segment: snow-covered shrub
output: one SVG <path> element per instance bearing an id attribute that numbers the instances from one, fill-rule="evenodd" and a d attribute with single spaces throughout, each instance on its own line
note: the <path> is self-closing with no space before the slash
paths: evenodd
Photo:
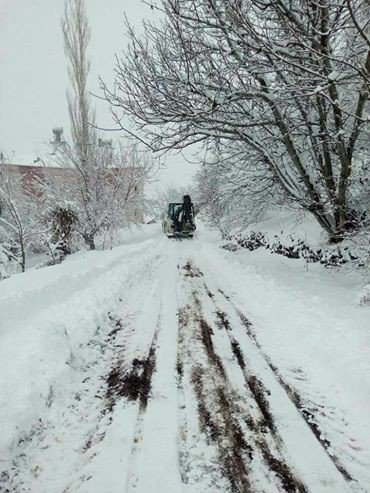
<path id="1" fill-rule="evenodd" d="M 8 268 L 9 260 L 8 256 L 5 251 L 2 245 L 0 243 L 0 280 L 4 279 L 4 278 L 8 277 Z"/>
<path id="2" fill-rule="evenodd" d="M 367 284 L 362 290 L 358 298 L 358 303 L 363 306 L 370 306 L 370 284 Z"/>
<path id="3" fill-rule="evenodd" d="M 20 267 L 16 257 L 12 251 L 9 244 L 5 243 L 1 240 L 1 233 L 0 236 L 0 281 L 19 271 L 20 271 Z"/>
<path id="4" fill-rule="evenodd" d="M 26 256 L 30 253 L 41 253 L 44 249 L 42 236 L 47 228 L 42 222 L 44 211 L 44 205 L 40 191 L 41 183 L 34 181 L 25 184 L 20 173 L 11 173 L 7 167 L 0 167 L 0 242 L 6 250 L 11 262 L 12 267 L 9 274 L 13 273 L 19 269 L 14 269 L 14 264 L 18 265 L 21 271 L 24 271 L 26 266 Z"/>
<path id="5" fill-rule="evenodd" d="M 320 263 L 327 267 L 337 266 L 346 264 L 358 267 L 367 267 L 370 253 L 369 248 L 362 251 L 356 247 L 352 239 L 347 239 L 342 245 L 330 245 L 320 248 L 313 248 L 300 238 L 291 235 L 287 238 L 282 238 L 277 235 L 270 239 L 267 233 L 251 231 L 246 233 L 240 233 L 228 235 L 226 239 L 238 246 L 253 251 L 259 248 L 264 248 L 273 253 L 278 254 L 293 259 L 303 258 L 308 263 Z M 230 251 L 230 242 L 222 247 Z M 358 239 L 358 235 L 354 238 Z"/>
<path id="6" fill-rule="evenodd" d="M 71 207 L 58 207 L 53 210 L 51 217 L 52 230 L 53 236 L 53 242 L 56 246 L 57 249 L 61 251 L 65 255 L 71 254 L 71 241 L 74 227 L 77 221 L 77 216 Z"/>

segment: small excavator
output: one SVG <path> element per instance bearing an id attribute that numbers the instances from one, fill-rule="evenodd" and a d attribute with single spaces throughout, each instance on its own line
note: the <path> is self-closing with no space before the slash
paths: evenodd
<path id="1" fill-rule="evenodd" d="M 194 219 L 194 208 L 189 195 L 183 195 L 183 203 L 169 203 L 167 214 L 163 217 L 162 228 L 167 237 L 187 237 L 192 238 L 196 227 Z"/>

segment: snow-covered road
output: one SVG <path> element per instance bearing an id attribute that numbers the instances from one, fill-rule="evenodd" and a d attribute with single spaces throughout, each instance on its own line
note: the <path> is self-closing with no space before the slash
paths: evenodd
<path id="1" fill-rule="evenodd" d="M 221 251 L 206 230 L 193 240 L 175 241 L 162 236 L 155 225 L 141 241 L 104 252 L 77 255 L 59 266 L 25 274 L 0 283 L 1 398 L 0 425 L 4 432 L 0 442 L 0 491 L 10 493 L 147 493 L 286 492 L 337 493 L 370 491 L 370 434 L 368 422 L 370 378 L 366 373 L 356 389 L 358 366 L 366 368 L 370 345 L 365 332 L 369 309 L 349 307 L 350 327 L 337 307 L 323 302 L 331 282 L 334 287 L 337 280 L 315 272 L 307 281 L 307 294 L 299 291 L 293 271 L 287 287 L 281 274 L 275 276 L 273 267 L 259 267 L 258 258 L 248 257 L 249 266 L 233 253 Z M 338 357 L 358 351 L 355 368 L 342 373 L 340 363 L 329 361 L 333 346 L 338 346 Z M 318 275 L 326 291 L 304 302 Z M 339 338 L 354 325 L 359 327 L 352 339 L 339 348 Z"/>

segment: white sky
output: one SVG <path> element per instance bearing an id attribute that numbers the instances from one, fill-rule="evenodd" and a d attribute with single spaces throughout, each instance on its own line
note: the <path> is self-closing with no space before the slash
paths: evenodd
<path id="1" fill-rule="evenodd" d="M 0 0 L 0 149 L 10 155 L 31 153 L 52 137 L 52 126 L 64 126 L 66 134 L 69 127 L 66 98 L 66 91 L 68 87 L 67 64 L 64 53 L 60 22 L 63 12 L 64 0 Z M 98 92 L 99 88 L 97 79 L 99 75 L 108 82 L 113 81 L 114 55 L 120 53 L 127 43 L 123 18 L 125 13 L 132 24 L 139 29 L 143 18 L 151 19 L 157 14 L 139 0 L 85 0 L 92 34 L 89 52 L 92 65 L 89 86 L 92 92 Z M 188 164 L 180 154 L 167 158 L 167 169 L 161 173 L 160 180 L 162 184 L 188 185 L 197 166 Z M 108 108 L 104 103 L 96 101 L 98 125 L 110 127 L 113 125 Z"/>

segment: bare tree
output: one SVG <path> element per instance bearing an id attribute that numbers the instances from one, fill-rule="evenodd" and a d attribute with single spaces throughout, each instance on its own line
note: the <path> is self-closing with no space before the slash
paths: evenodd
<path id="1" fill-rule="evenodd" d="M 156 151 L 185 147 L 195 142 L 220 143 L 229 156 L 237 146 L 245 170 L 258 166 L 258 174 L 277 183 L 282 193 L 312 213 L 333 241 L 340 241 L 348 230 L 356 226 L 363 212 L 357 208 L 364 176 L 363 165 L 369 161 L 367 110 L 369 106 L 369 87 L 367 83 L 370 65 L 370 45 L 367 40 L 365 14 L 368 10 L 368 3 L 363 1 L 305 0 L 294 2 L 286 0 L 161 0 L 166 19 L 159 25 L 147 24 L 145 37 L 139 37 L 129 28 L 131 44 L 125 58 L 118 59 L 116 70 L 117 75 L 114 91 L 103 86 L 117 123 L 122 126 L 122 114 L 130 115 L 139 137 Z"/>
<path id="2" fill-rule="evenodd" d="M 74 226 L 84 239 L 89 249 L 95 249 L 95 241 L 97 233 L 106 233 L 111 234 L 126 223 L 141 220 L 143 203 L 143 186 L 154 166 L 153 158 L 146 152 L 140 152 L 136 145 L 123 146 L 119 144 L 115 150 L 112 142 L 99 136 L 96 129 L 94 112 L 92 108 L 87 86 L 90 64 L 87 55 L 87 50 L 91 35 L 85 7 L 84 0 L 66 0 L 64 16 L 62 22 L 65 51 L 69 64 L 68 71 L 72 88 L 68 95 L 68 105 L 71 124 L 72 143 L 60 146 L 56 154 L 60 166 L 69 168 L 69 177 L 68 184 L 54 184 L 59 193 L 54 193 L 56 208 L 68 208 L 71 204 L 77 220 Z M 60 195 L 67 204 L 60 203 Z"/>
<path id="3" fill-rule="evenodd" d="M 209 225 L 219 230 L 224 238 L 233 228 L 244 227 L 261 219 L 268 208 L 274 205 L 281 204 L 284 198 L 270 172 L 262 168 L 259 163 L 252 163 L 246 168 L 243 163 L 244 151 L 234 144 L 226 149 L 217 147 L 206 154 L 205 159 L 196 176 L 197 187 L 196 193 L 199 209 Z"/>
<path id="4" fill-rule="evenodd" d="M 111 142 L 98 139 L 90 149 L 90 158 L 88 170 L 79 166 L 79 151 L 67 144 L 56 153 L 56 159 L 61 167 L 67 166 L 67 172 L 65 181 L 56 180 L 47 186 L 48 206 L 52 212 L 62 209 L 72 211 L 76 219 L 73 225 L 74 230 L 80 234 L 90 249 L 94 249 L 97 235 L 102 234 L 109 237 L 112 243 L 113 237 L 117 230 L 130 224 L 142 222 L 145 205 L 144 196 L 144 184 L 150 179 L 156 168 L 156 163 L 151 153 L 146 150 L 140 150 L 136 144 L 126 146 L 117 143 L 115 148 Z"/>
<path id="5" fill-rule="evenodd" d="M 2 244 L 3 259 L 6 256 L 9 261 L 16 262 L 19 266 L 22 272 L 25 272 L 27 247 L 31 241 L 32 237 L 36 235 L 40 229 L 39 217 L 38 213 L 39 205 L 37 196 L 30 193 L 25 192 L 21 183 L 20 176 L 11 178 L 5 167 L 0 164 L 0 241 Z"/>
<path id="6" fill-rule="evenodd" d="M 71 84 L 71 90 L 67 94 L 68 105 L 71 127 L 72 140 L 79 154 L 80 167 L 88 166 L 89 162 L 91 146 L 96 137 L 92 124 L 94 122 L 94 118 L 87 86 L 87 82 L 91 64 L 87 56 L 87 50 L 91 36 L 91 31 L 89 25 L 85 7 L 84 0 L 65 0 L 65 7 L 64 16 L 62 20 L 62 27 L 64 42 L 65 53 L 69 62 L 68 71 Z"/>
<path id="7" fill-rule="evenodd" d="M 96 172 L 95 168 L 96 158 L 97 137 L 94 127 L 94 118 L 87 86 L 87 82 L 91 64 L 87 56 L 87 50 L 91 35 L 84 0 L 65 0 L 65 10 L 62 25 L 65 53 L 69 62 L 68 71 L 71 84 L 71 89 L 67 94 L 68 107 L 71 125 L 72 145 L 59 149 L 59 156 L 63 165 L 76 169 L 76 176 L 81 202 L 84 206 L 84 217 L 80 220 L 87 226 L 83 233 L 84 240 L 91 250 L 96 248 L 94 239 L 96 231 L 92 214 L 93 189 L 96 182 Z"/>

